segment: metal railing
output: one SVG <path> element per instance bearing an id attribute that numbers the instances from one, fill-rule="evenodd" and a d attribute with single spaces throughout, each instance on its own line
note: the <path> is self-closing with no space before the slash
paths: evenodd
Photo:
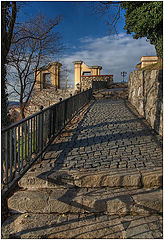
<path id="1" fill-rule="evenodd" d="M 34 114 L 20 121 L 5 128 L 1 132 L 1 144 L 2 142 L 1 150 L 2 148 L 1 157 L 1 179 L 2 199 L 6 198 L 10 192 L 12 188 L 16 185 L 19 180 L 28 170 L 38 158 L 42 156 L 43 153 L 47 147 L 52 141 L 61 131 L 65 126 L 78 112 L 82 108 L 91 100 L 92 94 L 92 89 L 90 89 L 85 91 L 66 99 L 55 104 L 45 109 L 41 106 L 41 111 Z"/>

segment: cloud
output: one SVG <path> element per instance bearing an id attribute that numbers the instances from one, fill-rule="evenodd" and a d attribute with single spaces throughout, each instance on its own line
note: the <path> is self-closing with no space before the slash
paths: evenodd
<path id="1" fill-rule="evenodd" d="M 73 52 L 67 56 L 67 54 L 60 60 L 69 67 L 67 68 L 73 71 L 69 75 L 69 82 L 74 82 L 74 66 L 72 62 L 78 60 L 82 60 L 88 65 L 98 65 L 102 66 L 101 74 L 114 74 L 114 82 L 122 81 L 121 72 L 126 70 L 127 74 L 126 80 L 128 80 L 128 76 L 130 72 L 134 70 L 136 66 L 140 61 L 141 56 L 146 56 L 156 55 L 154 46 L 147 42 L 145 38 L 143 38 L 136 40 L 130 35 L 124 33 L 120 33 L 120 34 L 112 37 L 110 36 L 105 36 L 101 38 L 96 38 L 86 37 L 79 39 L 79 47 L 77 50 L 72 48 Z"/>

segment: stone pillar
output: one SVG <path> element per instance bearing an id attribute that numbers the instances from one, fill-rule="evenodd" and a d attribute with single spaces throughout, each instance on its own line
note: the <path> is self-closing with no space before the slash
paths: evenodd
<path id="1" fill-rule="evenodd" d="M 100 70 L 103 68 L 100 66 L 93 66 L 92 69 L 92 75 L 100 75 Z"/>
<path id="2" fill-rule="evenodd" d="M 92 75 L 98 75 L 98 72 L 96 68 L 94 69 L 92 69 Z"/>
<path id="3" fill-rule="evenodd" d="M 57 67 L 57 73 L 56 84 L 57 88 L 60 88 L 60 69 L 59 65 L 55 67 Z"/>
<path id="4" fill-rule="evenodd" d="M 51 83 L 52 85 L 58 87 L 56 88 L 60 88 L 60 68 L 61 64 L 55 64 L 57 65 L 52 65 L 51 68 Z"/>
<path id="5" fill-rule="evenodd" d="M 55 70 L 56 70 L 54 65 L 52 65 L 49 71 L 51 72 L 51 84 L 54 85 L 55 85 L 56 74 Z"/>
<path id="6" fill-rule="evenodd" d="M 40 89 L 41 76 L 40 78 L 41 74 L 40 76 L 40 71 L 34 71 L 34 80 L 36 76 L 36 81 L 34 87 L 34 89 Z"/>
<path id="7" fill-rule="evenodd" d="M 83 62 L 84 61 L 76 61 L 72 63 L 75 65 L 74 78 L 74 85 L 75 89 L 77 89 L 77 85 L 78 83 L 81 84 L 81 66 Z"/>

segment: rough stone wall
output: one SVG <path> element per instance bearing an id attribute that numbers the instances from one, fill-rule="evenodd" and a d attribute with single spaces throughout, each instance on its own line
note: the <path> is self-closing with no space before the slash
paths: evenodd
<path id="1" fill-rule="evenodd" d="M 113 75 L 90 75 L 88 76 L 81 76 L 81 86 L 82 90 L 86 90 L 87 89 L 92 88 L 92 82 L 98 81 L 101 82 L 99 81 L 105 82 L 103 81 L 107 82 L 107 85 L 111 84 L 112 82 L 113 84 Z M 105 83 L 101 84 L 104 85 L 104 84 Z"/>
<path id="2" fill-rule="evenodd" d="M 25 117 L 27 117 L 39 111 L 40 111 L 40 106 L 42 106 L 45 108 L 49 107 L 49 106 L 54 104 L 58 102 L 60 98 L 65 99 L 71 96 L 69 95 L 72 94 L 73 94 L 73 90 L 69 89 L 65 90 L 59 89 L 55 90 L 57 89 L 54 87 L 50 87 L 45 89 L 39 90 L 35 90 L 31 99 L 28 105 L 25 110 Z"/>
<path id="3" fill-rule="evenodd" d="M 92 89 L 94 90 L 107 88 L 108 87 L 107 83 L 109 82 L 105 81 L 92 81 Z"/>
<path id="4" fill-rule="evenodd" d="M 161 70 L 147 70 L 143 71 L 139 70 L 137 70 L 130 73 L 128 85 L 128 98 L 132 105 L 134 105 L 140 115 L 144 116 L 145 118 L 151 126 L 158 134 L 163 135 L 163 71 Z"/>

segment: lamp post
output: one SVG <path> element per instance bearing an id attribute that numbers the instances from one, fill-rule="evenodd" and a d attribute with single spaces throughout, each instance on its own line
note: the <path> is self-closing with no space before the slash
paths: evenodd
<path id="1" fill-rule="evenodd" d="M 123 77 L 123 81 L 124 83 L 124 78 L 127 74 L 127 72 L 123 71 L 122 73 L 121 71 L 121 76 Z"/>

